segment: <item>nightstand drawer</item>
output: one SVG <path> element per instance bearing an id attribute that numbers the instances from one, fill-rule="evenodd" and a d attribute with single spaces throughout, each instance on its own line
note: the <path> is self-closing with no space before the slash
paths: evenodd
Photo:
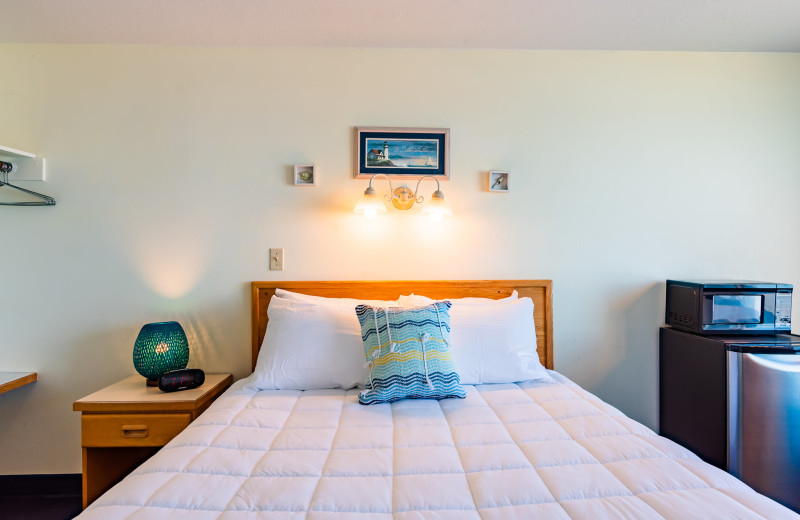
<path id="1" fill-rule="evenodd" d="M 184 429 L 191 421 L 191 413 L 177 413 L 171 414 L 82 414 L 82 447 L 154 447 L 163 446 Z"/>

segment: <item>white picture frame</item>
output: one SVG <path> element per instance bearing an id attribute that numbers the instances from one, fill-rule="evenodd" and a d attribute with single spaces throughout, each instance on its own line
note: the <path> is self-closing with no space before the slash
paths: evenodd
<path id="1" fill-rule="evenodd" d="M 510 189 L 510 171 L 493 170 L 489 172 L 488 179 L 489 192 L 507 193 Z"/>
<path id="2" fill-rule="evenodd" d="M 314 164 L 298 164 L 294 166 L 294 186 L 316 186 L 317 176 L 317 171 Z"/>

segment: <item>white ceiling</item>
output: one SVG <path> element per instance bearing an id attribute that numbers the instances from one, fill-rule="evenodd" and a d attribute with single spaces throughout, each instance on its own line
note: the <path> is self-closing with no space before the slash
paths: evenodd
<path id="1" fill-rule="evenodd" d="M 0 0 L 0 42 L 37 43 L 238 45 L 251 46 L 299 46 L 619 50 L 732 51 L 800 52 L 800 0 Z"/>

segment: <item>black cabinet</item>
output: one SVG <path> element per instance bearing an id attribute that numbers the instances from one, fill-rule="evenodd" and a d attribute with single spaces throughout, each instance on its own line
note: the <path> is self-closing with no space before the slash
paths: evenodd
<path id="1" fill-rule="evenodd" d="M 660 329 L 659 372 L 660 408 L 659 412 L 660 434 L 688 448 L 707 462 L 722 469 L 727 468 L 727 393 L 726 344 L 701 336 L 663 327 Z"/>

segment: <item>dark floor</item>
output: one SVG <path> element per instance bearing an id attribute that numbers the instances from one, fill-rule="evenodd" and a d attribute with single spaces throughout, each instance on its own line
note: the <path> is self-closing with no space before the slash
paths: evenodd
<path id="1" fill-rule="evenodd" d="M 78 515 L 82 510 L 81 485 L 81 475 L 8 475 L 0 476 L 0 520 L 69 520 Z"/>
<path id="2" fill-rule="evenodd" d="M 0 496 L 0 517 L 4 520 L 68 520 L 73 518 L 81 512 L 81 496 L 37 496 Z"/>

